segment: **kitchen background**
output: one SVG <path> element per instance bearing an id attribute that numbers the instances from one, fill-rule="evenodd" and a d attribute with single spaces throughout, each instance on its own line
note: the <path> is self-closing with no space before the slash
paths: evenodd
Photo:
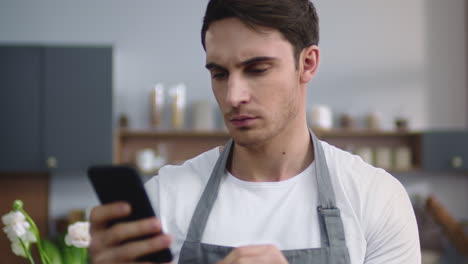
<path id="1" fill-rule="evenodd" d="M 395 117 L 405 117 L 411 130 L 419 131 L 450 130 L 468 130 L 468 4 L 466 0 L 439 1 L 435 0 L 389 1 L 358 0 L 354 1 L 315 1 L 321 21 L 321 63 L 317 77 L 309 84 L 308 105 L 325 104 L 332 109 L 336 125 L 339 114 L 348 113 L 360 120 L 369 112 L 377 111 L 381 114 L 383 127 L 393 129 Z M 126 114 L 131 129 L 143 130 L 150 128 L 150 90 L 157 82 L 169 86 L 185 82 L 187 103 L 208 99 L 215 107 L 215 101 L 211 91 L 208 72 L 204 69 L 205 55 L 200 42 L 200 28 L 206 0 L 166 1 L 142 0 L 136 2 L 120 0 L 86 0 L 76 1 L 40 0 L 0 0 L 0 44 L 19 44 L 65 46 L 111 46 L 113 54 L 112 125 L 116 130 L 120 115 Z M 460 220 L 468 220 L 468 172 L 420 172 L 395 173 L 409 191 L 424 194 L 433 193 L 454 217 Z M 98 202 L 85 176 L 85 168 L 62 171 L 51 170 L 48 198 L 49 216 L 52 233 L 56 218 L 65 217 L 73 208 L 89 208 Z M 83 100 L 83 108 L 87 107 Z"/>

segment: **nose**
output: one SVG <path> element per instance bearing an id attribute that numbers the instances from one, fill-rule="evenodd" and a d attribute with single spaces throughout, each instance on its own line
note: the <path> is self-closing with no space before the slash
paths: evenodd
<path id="1" fill-rule="evenodd" d="M 233 74 L 232 74 L 229 79 L 227 85 L 226 101 L 231 107 L 236 108 L 240 107 L 243 104 L 245 104 L 249 102 L 250 98 L 250 92 L 248 86 L 248 84 L 240 77 Z"/>

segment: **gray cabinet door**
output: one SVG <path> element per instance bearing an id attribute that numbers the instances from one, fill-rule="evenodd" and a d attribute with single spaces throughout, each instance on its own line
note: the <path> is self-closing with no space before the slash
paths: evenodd
<path id="1" fill-rule="evenodd" d="M 41 162 L 42 152 L 40 127 L 42 122 L 41 101 L 41 49 L 37 47 L 17 46 L 2 45 L 0 48 L 0 171 L 41 171 L 45 169 L 45 164 Z"/>
<path id="2" fill-rule="evenodd" d="M 57 160 L 55 171 L 72 170 L 84 170 L 91 164 L 112 162 L 112 49 L 108 47 L 50 47 L 44 49 L 44 124 L 43 128 L 44 142 L 44 161 L 51 158 Z"/>
<path id="3" fill-rule="evenodd" d="M 425 170 L 432 171 L 461 171 L 465 172 L 468 171 L 468 131 L 455 131 L 453 132 L 432 132 L 424 133 L 423 138 L 423 148 L 424 152 L 423 159 L 423 166 Z"/>

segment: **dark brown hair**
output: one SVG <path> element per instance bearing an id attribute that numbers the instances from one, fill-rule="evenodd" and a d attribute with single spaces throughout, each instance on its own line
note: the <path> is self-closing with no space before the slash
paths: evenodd
<path id="1" fill-rule="evenodd" d="M 206 32 L 211 24 L 216 21 L 232 17 L 237 18 L 250 27 L 261 26 L 276 29 L 292 44 L 294 51 L 294 55 L 297 63 L 299 56 L 303 49 L 312 45 L 318 45 L 319 39 L 319 29 L 318 16 L 313 3 L 308 0 L 209 0 L 205 14 L 201 34 L 203 48 L 205 48 L 205 40 Z"/>

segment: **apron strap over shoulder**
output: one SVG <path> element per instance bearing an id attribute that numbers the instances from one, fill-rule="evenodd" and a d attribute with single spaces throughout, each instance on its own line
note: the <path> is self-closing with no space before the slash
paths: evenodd
<path id="1" fill-rule="evenodd" d="M 232 150 L 233 141 L 231 138 L 225 146 L 218 159 L 206 186 L 198 203 L 193 214 L 189 227 L 186 240 L 190 242 L 200 242 L 206 226 L 211 211 L 213 207 L 215 201 L 218 195 L 220 182 L 225 170 L 227 161 L 230 154 Z"/>
<path id="2" fill-rule="evenodd" d="M 331 209 L 336 207 L 336 202 L 335 195 L 328 168 L 325 155 L 321 143 L 317 138 L 314 133 L 310 129 L 310 134 L 313 142 L 314 152 L 315 165 L 317 184 L 318 198 L 318 202 L 321 207 Z"/>

